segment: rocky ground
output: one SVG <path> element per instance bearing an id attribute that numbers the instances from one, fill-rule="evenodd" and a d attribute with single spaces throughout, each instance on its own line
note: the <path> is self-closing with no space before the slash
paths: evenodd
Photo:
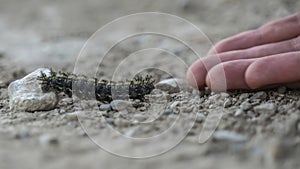
<path id="1" fill-rule="evenodd" d="M 100 65 L 96 64 L 98 56 L 113 39 L 117 37 L 117 33 L 109 33 L 102 39 L 103 45 L 76 60 L 81 49 L 89 37 L 100 27 L 116 18 L 136 12 L 157 11 L 170 13 L 187 19 L 199 27 L 207 36 L 197 36 L 181 25 L 174 27 L 182 35 L 189 35 L 187 39 L 199 45 L 200 54 L 204 55 L 210 47 L 207 37 L 214 43 L 223 38 L 245 30 L 255 28 L 267 21 L 282 17 L 299 10 L 299 2 L 291 0 L 266 0 L 244 1 L 234 0 L 199 1 L 194 0 L 170 2 L 152 1 L 120 2 L 107 0 L 99 1 L 38 1 L 13 1 L 1 0 L 0 11 L 0 148 L 0 168 L 111 168 L 181 168 L 185 167 L 196 168 L 299 168 L 300 144 L 300 90 L 292 90 L 282 86 L 273 89 L 254 91 L 229 91 L 225 93 L 214 93 L 208 90 L 182 90 L 169 93 L 158 90 L 147 96 L 146 102 L 133 101 L 131 102 L 117 101 L 110 104 L 79 100 L 59 94 L 59 101 L 55 108 L 49 111 L 44 110 L 32 112 L 18 111 L 9 109 L 8 85 L 13 81 L 21 78 L 39 67 L 48 67 L 58 70 L 81 73 L 93 77 L 93 67 L 98 67 L 97 76 L 103 78 L 110 79 L 118 69 L 127 71 L 122 76 L 128 78 L 133 76 L 133 72 L 151 63 L 165 71 L 146 69 L 142 73 L 151 73 L 157 82 L 171 77 L 183 78 L 187 67 L 197 58 L 186 47 L 162 37 L 150 36 L 138 36 L 123 42 L 114 47 Z M 144 58 L 122 61 L 132 53 L 150 46 L 171 49 L 185 64 L 180 64 L 167 54 L 155 51 L 136 54 Z M 199 134 L 205 130 L 211 130 L 205 125 L 211 114 L 221 121 L 215 131 L 205 144 L 199 144 Z M 124 140 L 123 136 L 113 134 L 112 129 L 129 138 L 147 138 L 167 133 L 166 137 L 160 137 L 152 142 L 138 143 Z M 148 153 L 160 155 L 140 160 L 120 156 L 134 157 L 136 155 L 147 155 Z M 114 108 L 115 104 L 126 105 L 125 108 Z M 126 30 L 131 25 L 123 25 L 122 30 Z M 168 148 L 171 149 L 163 154 L 159 154 Z"/>

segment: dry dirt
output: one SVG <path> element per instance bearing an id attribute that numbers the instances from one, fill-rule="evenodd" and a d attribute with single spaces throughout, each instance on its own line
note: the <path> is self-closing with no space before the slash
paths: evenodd
<path id="1" fill-rule="evenodd" d="M 169 13 L 187 19 L 201 29 L 213 43 L 239 32 L 256 28 L 265 22 L 286 16 L 300 10 L 300 2 L 295 0 L 205 0 L 201 1 L 193 0 L 155 0 L 151 1 L 141 0 L 126 1 L 104 0 L 89 0 L 85 1 L 73 0 L 51 1 L 47 0 L 35 1 L 0 0 L 0 169 L 37 168 L 130 168 L 227 168 L 299 168 L 300 146 L 300 92 L 282 87 L 268 90 L 254 91 L 232 91 L 220 94 L 212 93 L 208 90 L 198 91 L 185 91 L 165 95 L 166 106 L 162 109 L 146 110 L 150 104 L 143 103 L 127 112 L 119 111 L 101 111 L 93 106 L 93 102 L 79 102 L 62 95 L 57 107 L 51 111 L 27 112 L 14 112 L 9 109 L 7 87 L 10 82 L 20 78 L 40 67 L 47 67 L 59 70 L 72 72 L 75 67 L 75 72 L 92 76 L 95 67 L 99 69 L 97 73 L 98 77 L 109 79 L 113 76 L 118 65 L 123 64 L 120 69 L 123 77 L 132 77 L 135 70 L 150 63 L 168 72 L 145 70 L 145 72 L 154 74 L 157 81 L 170 77 L 183 78 L 188 65 L 197 59 L 189 49 L 164 37 L 147 35 L 134 37 L 123 42 L 114 47 L 103 61 L 98 65 L 98 55 L 119 35 L 113 31 L 104 35 L 95 50 L 82 56 L 77 60 L 80 51 L 85 43 L 92 34 L 107 23 L 122 16 L 140 12 L 155 11 Z M 138 153 L 158 150 L 173 143 L 185 128 L 192 128 L 182 142 L 166 153 L 151 158 L 141 159 L 124 158 L 102 149 L 93 141 L 98 140 L 101 144 L 110 145 L 112 151 Z M 109 131 L 111 127 L 130 137 L 144 138 L 166 131 L 180 115 L 182 119 L 170 133 L 167 140 L 163 138 L 145 146 L 124 142 L 120 136 L 115 136 Z M 215 134 L 204 144 L 198 144 L 198 138 L 208 114 L 221 107 L 224 113 Z M 181 25 L 171 25 L 182 35 L 187 35 L 189 40 L 199 45 L 200 55 L 204 56 L 211 46 L 205 36 L 197 36 Z M 144 59 L 122 60 L 137 50 L 150 47 L 169 48 L 186 64 L 179 65 L 165 53 L 155 51 L 136 54 Z M 143 120 L 156 117 L 160 115 L 151 125 L 128 124 L 128 120 Z M 124 24 L 118 31 L 126 30 L 133 25 Z M 146 27 L 156 23 L 144 22 Z M 78 119 L 74 112 L 78 112 Z"/>

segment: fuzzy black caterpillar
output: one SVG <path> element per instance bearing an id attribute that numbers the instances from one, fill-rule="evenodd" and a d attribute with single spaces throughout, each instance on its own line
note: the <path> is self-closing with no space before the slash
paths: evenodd
<path id="1" fill-rule="evenodd" d="M 58 73 L 51 70 L 50 75 L 48 76 L 42 72 L 38 79 L 41 83 L 43 92 L 54 91 L 58 93 L 62 92 L 71 97 L 75 95 L 81 99 L 90 99 L 94 98 L 101 102 L 108 103 L 115 99 L 138 99 L 144 102 L 145 95 L 150 94 L 154 87 L 154 81 L 151 76 L 148 75 L 144 78 L 140 76 L 136 76 L 133 80 L 128 80 L 120 82 L 109 81 L 103 80 L 99 80 L 96 78 L 90 79 L 85 76 L 78 76 L 74 74 L 59 72 Z"/>

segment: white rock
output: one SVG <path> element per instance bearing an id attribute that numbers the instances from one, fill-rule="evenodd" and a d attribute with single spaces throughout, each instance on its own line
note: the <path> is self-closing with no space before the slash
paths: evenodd
<path id="1" fill-rule="evenodd" d="M 132 128 L 125 132 L 124 135 L 126 137 L 131 137 L 135 134 L 139 127 L 139 126 Z"/>
<path id="2" fill-rule="evenodd" d="M 254 112 L 259 113 L 273 113 L 271 114 L 275 113 L 275 112 L 277 108 L 276 104 L 274 103 L 266 103 L 264 104 L 263 104 L 256 106 L 253 108 Z"/>
<path id="3" fill-rule="evenodd" d="M 49 134 L 44 134 L 39 137 L 39 142 L 43 145 L 57 145 L 59 143 L 58 139 L 55 135 Z"/>
<path id="4" fill-rule="evenodd" d="M 266 92 L 262 91 L 256 93 L 250 98 L 251 100 L 258 99 L 263 100 L 267 98 L 267 96 Z"/>
<path id="5" fill-rule="evenodd" d="M 177 104 L 178 106 L 180 102 L 179 101 L 175 101 L 170 105 L 170 109 L 175 109 L 177 106 Z"/>
<path id="6" fill-rule="evenodd" d="M 192 89 L 185 80 L 176 78 L 173 78 L 169 79 L 163 80 L 159 82 L 155 85 L 156 90 L 157 89 L 159 89 L 163 91 L 167 91 L 169 94 L 176 93 L 180 92 L 182 90 L 189 91 L 193 90 Z"/>
<path id="7" fill-rule="evenodd" d="M 235 116 L 237 117 L 243 114 L 245 112 L 243 110 L 239 109 L 237 109 L 234 115 Z"/>
<path id="8" fill-rule="evenodd" d="M 226 108 L 230 106 L 231 106 L 232 103 L 230 99 L 226 99 L 224 102 L 223 106 L 225 107 L 223 108 Z"/>
<path id="9" fill-rule="evenodd" d="M 64 117 L 69 120 L 73 121 L 77 121 L 79 119 L 77 118 L 85 117 L 85 113 L 82 111 L 74 111 L 76 112 L 66 113 Z"/>
<path id="10" fill-rule="evenodd" d="M 143 121 L 147 120 L 148 117 L 144 115 L 140 114 L 136 114 L 132 117 L 135 119 L 139 122 L 143 122 Z"/>
<path id="11" fill-rule="evenodd" d="M 205 115 L 201 113 L 197 113 L 196 123 L 197 121 L 197 123 L 201 123 L 205 121 L 206 117 Z"/>
<path id="12" fill-rule="evenodd" d="M 241 109 L 245 111 L 246 111 L 252 108 L 252 105 L 247 101 L 246 101 L 242 102 L 242 104 L 240 106 Z"/>
<path id="13" fill-rule="evenodd" d="M 122 110 L 127 109 L 130 105 L 131 104 L 127 101 L 123 100 L 113 100 L 110 104 L 112 108 L 112 109 L 117 110 Z"/>
<path id="14" fill-rule="evenodd" d="M 99 106 L 99 110 L 102 111 L 106 111 L 111 110 L 111 105 L 109 104 L 102 104 Z"/>
<path id="15" fill-rule="evenodd" d="M 237 142 L 244 142 L 248 140 L 248 137 L 244 135 L 240 134 L 230 131 L 222 130 L 224 131 L 217 131 L 213 134 L 213 138 L 218 141 L 222 141 Z"/>
<path id="16" fill-rule="evenodd" d="M 30 111 L 49 110 L 54 109 L 57 104 L 58 100 L 57 95 L 53 92 L 43 93 L 43 92 L 40 85 L 40 81 L 36 80 L 39 75 L 40 77 L 41 71 L 47 74 L 48 75 L 50 74 L 50 70 L 45 68 L 40 68 L 31 73 L 23 78 L 19 80 L 17 80 L 11 83 L 8 88 L 8 92 L 10 103 L 9 102 L 10 108 L 11 110 L 20 111 Z"/>

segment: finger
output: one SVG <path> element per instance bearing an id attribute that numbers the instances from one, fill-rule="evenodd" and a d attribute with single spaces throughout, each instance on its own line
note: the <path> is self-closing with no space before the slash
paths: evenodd
<path id="1" fill-rule="evenodd" d="M 285 84 L 299 81 L 300 79 L 300 52 L 290 52 L 292 53 L 287 53 L 264 57 L 257 59 L 249 66 L 245 74 L 245 80 L 248 86 L 252 89 L 254 89 L 273 84 Z"/>
<path id="2" fill-rule="evenodd" d="M 255 61 L 253 59 L 249 59 L 247 60 L 236 60 L 222 63 L 215 66 L 210 70 L 209 70 L 207 75 L 206 78 L 206 83 L 209 88 L 213 91 L 224 91 L 234 89 L 249 89 L 244 77 L 245 77 L 245 73 L 249 65 Z"/>
<path id="3" fill-rule="evenodd" d="M 291 52 L 296 51 L 300 51 L 300 36 L 297 36 L 299 37 L 293 39 L 280 42 L 263 45 L 243 50 L 231 51 L 230 52 L 220 53 L 217 57 L 216 55 L 203 58 L 197 61 L 193 64 L 191 66 L 187 73 L 188 81 L 195 87 L 197 86 L 201 88 L 205 86 L 205 79 L 207 72 L 207 70 L 211 69 L 212 67 L 221 62 L 225 62 L 234 60 L 243 59 L 247 59 L 256 58 L 273 55 L 283 53 Z"/>
<path id="4" fill-rule="evenodd" d="M 245 32 L 226 39 L 221 41 L 222 42 L 217 43 L 217 45 L 209 51 L 209 55 L 215 54 L 216 53 L 220 53 L 228 51 L 245 49 L 248 48 L 269 43 L 272 43 L 290 39 L 299 35 L 300 35 L 300 12 L 293 15 L 277 21 L 264 25 L 258 29 Z"/>
<path id="5" fill-rule="evenodd" d="M 213 56 L 205 57 L 200 59 L 196 61 L 191 65 L 187 71 L 187 81 L 190 82 L 188 83 L 194 87 L 202 88 L 206 86 L 205 80 L 208 70 L 212 68 L 214 66 L 220 63 L 221 63 L 221 61 L 219 57 L 215 55 Z"/>

